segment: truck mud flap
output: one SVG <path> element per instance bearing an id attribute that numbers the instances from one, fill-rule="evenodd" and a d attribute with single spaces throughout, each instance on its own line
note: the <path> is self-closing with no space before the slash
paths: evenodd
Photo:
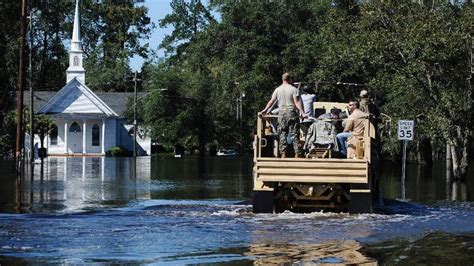
<path id="1" fill-rule="evenodd" d="M 253 194 L 253 212 L 256 213 L 273 213 L 274 203 L 274 192 L 272 191 L 254 191 Z"/>
<path id="2" fill-rule="evenodd" d="M 372 193 L 370 193 L 370 190 L 352 190 L 351 188 L 350 195 L 349 213 L 353 214 L 366 213 L 372 213 L 373 211 L 373 204 Z"/>

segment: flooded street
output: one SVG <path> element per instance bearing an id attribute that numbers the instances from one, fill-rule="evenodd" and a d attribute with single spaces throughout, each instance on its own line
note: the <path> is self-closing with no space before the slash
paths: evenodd
<path id="1" fill-rule="evenodd" d="M 207 158 L 201 161 L 196 157 L 174 158 L 140 157 L 135 168 L 131 158 L 51 158 L 43 165 L 35 164 L 33 179 L 28 171 L 21 185 L 15 182 L 12 162 L 0 161 L 2 171 L 0 191 L 0 264 L 73 264 L 96 263 L 167 264 L 279 264 L 283 263 L 306 264 L 332 263 L 403 264 L 449 264 L 472 265 L 474 261 L 474 186 L 471 172 L 466 183 L 447 181 L 443 162 L 437 162 L 431 170 L 411 163 L 407 168 L 407 202 L 396 201 L 400 196 L 400 166 L 389 163 L 384 164 L 383 186 L 386 208 L 375 214 L 350 215 L 346 213 L 307 213 L 255 214 L 251 212 L 252 158 Z"/>

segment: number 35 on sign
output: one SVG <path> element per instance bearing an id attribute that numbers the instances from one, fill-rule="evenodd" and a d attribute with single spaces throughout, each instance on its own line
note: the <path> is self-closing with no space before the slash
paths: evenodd
<path id="1" fill-rule="evenodd" d="M 413 140 L 414 134 L 414 121 L 412 120 L 399 120 L 398 123 L 398 140 Z"/>

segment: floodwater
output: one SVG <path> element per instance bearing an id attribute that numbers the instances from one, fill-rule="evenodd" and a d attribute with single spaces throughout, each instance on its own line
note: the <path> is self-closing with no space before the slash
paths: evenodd
<path id="1" fill-rule="evenodd" d="M 318 212 L 303 214 L 287 212 L 280 214 L 255 214 L 251 213 L 252 159 L 245 157 L 199 159 L 195 157 L 174 158 L 140 157 L 135 168 L 131 158 L 50 158 L 43 165 L 35 163 L 32 178 L 29 169 L 21 183 L 15 181 L 12 162 L 0 161 L 0 265 L 63 264 L 147 264 L 170 265 L 195 264 L 228 264 L 241 265 L 294 264 L 301 265 L 324 264 L 435 264 L 472 265 L 474 261 L 474 177 L 472 171 L 465 182 L 447 180 L 444 162 L 436 162 L 432 169 L 412 164 L 407 165 L 406 195 L 410 200 L 406 202 L 396 200 L 400 195 L 400 165 L 384 163 L 383 185 L 386 207 L 378 213 L 353 215 L 345 213 L 326 213 Z"/>

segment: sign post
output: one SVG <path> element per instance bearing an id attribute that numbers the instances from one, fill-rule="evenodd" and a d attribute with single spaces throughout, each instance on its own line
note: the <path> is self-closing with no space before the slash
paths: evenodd
<path id="1" fill-rule="evenodd" d="M 406 161 L 406 155 L 407 141 L 412 141 L 414 136 L 414 121 L 412 120 L 399 120 L 398 123 L 398 140 L 403 140 L 403 148 L 402 167 L 401 188 L 401 198 L 402 200 L 406 200 L 405 189 L 405 183 Z"/>

